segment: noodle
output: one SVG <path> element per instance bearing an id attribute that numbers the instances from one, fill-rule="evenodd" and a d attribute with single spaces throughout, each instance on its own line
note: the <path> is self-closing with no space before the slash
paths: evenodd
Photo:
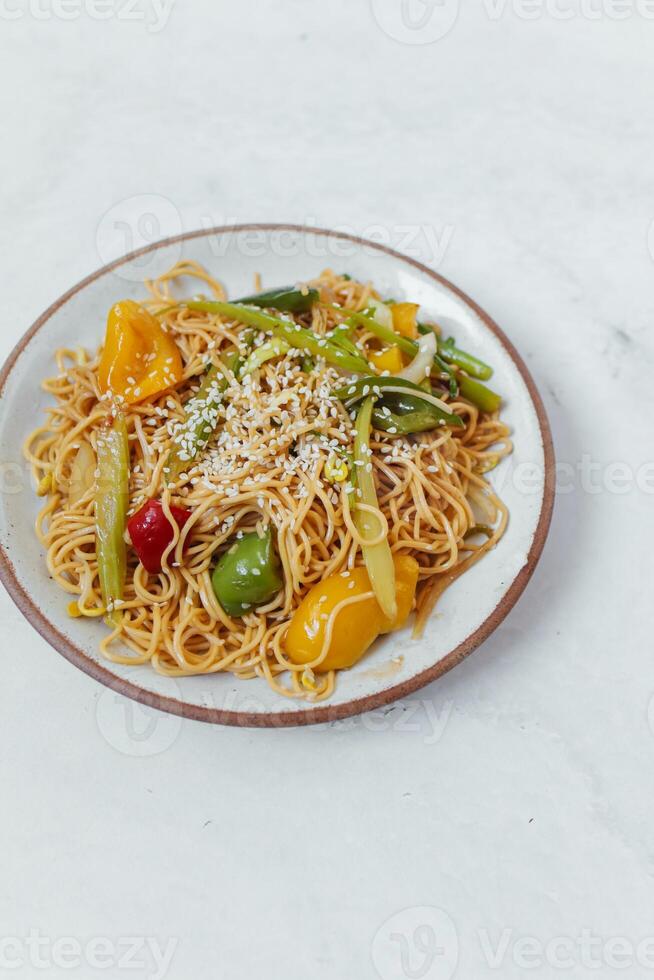
<path id="1" fill-rule="evenodd" d="M 228 348 L 241 347 L 246 330 L 239 324 L 181 306 L 172 291 L 181 277 L 192 277 L 216 299 L 224 299 L 224 288 L 197 264 L 184 261 L 148 285 L 147 306 L 178 345 L 183 365 L 183 381 L 154 398 L 124 407 L 130 450 L 129 515 L 156 497 L 176 532 L 163 557 L 161 574 L 148 574 L 130 551 L 120 624 L 100 641 L 101 654 L 116 664 L 149 664 L 168 677 L 227 672 L 240 679 L 263 678 L 278 694 L 320 702 L 334 691 L 335 671 L 313 674 L 326 657 L 337 612 L 363 597 L 350 598 L 332 610 L 319 656 L 309 664 L 294 664 L 284 653 L 284 639 L 291 616 L 311 587 L 331 575 L 361 565 L 361 544 L 374 545 L 387 538 L 393 554 L 411 554 L 420 565 L 415 631 L 421 631 L 442 591 L 495 545 L 506 528 L 507 510 L 482 475 L 511 450 L 508 426 L 462 399 L 442 394 L 447 409 L 464 419 L 464 428 L 442 428 L 399 439 L 373 429 L 370 440 L 371 459 L 379 501 L 375 516 L 374 537 L 363 540 L 352 519 L 353 489 L 350 483 L 331 483 L 324 477 L 327 461 L 351 447 L 353 424 L 347 409 L 331 395 L 343 378 L 336 369 L 320 361 L 310 373 L 300 370 L 297 351 L 265 364 L 239 382 L 230 372 L 215 435 L 176 485 L 166 486 L 163 465 L 184 416 L 184 405 L 198 388 L 198 378 L 210 358 L 216 362 Z M 98 617 L 105 615 L 98 572 L 93 486 L 72 505 L 67 497 L 72 462 L 83 441 L 96 453 L 98 432 L 111 409 L 98 384 L 99 357 L 80 350 L 60 350 L 55 355 L 59 373 L 43 385 L 55 401 L 47 420 L 28 437 L 24 450 L 38 482 L 50 480 L 51 492 L 36 521 L 36 532 L 45 550 L 48 570 L 59 587 L 77 600 L 77 616 Z M 272 600 L 239 618 L 230 618 L 220 605 L 211 586 L 211 570 L 233 537 L 274 527 L 284 586 Z M 333 305 L 364 310 L 373 288 L 327 271 L 309 285 L 319 290 L 321 302 L 297 320 L 322 336 L 341 320 Z M 468 536 L 478 523 L 474 510 L 484 511 L 493 533 L 480 544 Z M 188 508 L 192 515 L 180 530 L 171 515 L 171 505 Z M 262 344 L 256 330 L 249 330 L 252 347 Z"/>

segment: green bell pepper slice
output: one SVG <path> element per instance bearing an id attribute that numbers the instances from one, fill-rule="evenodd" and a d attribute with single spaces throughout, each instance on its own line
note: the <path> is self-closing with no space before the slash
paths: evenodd
<path id="1" fill-rule="evenodd" d="M 230 547 L 221 557 L 212 575 L 212 584 L 218 602 L 229 616 L 240 617 L 257 606 L 269 602 L 283 586 L 280 562 L 273 543 L 272 533 L 269 527 L 261 538 L 256 532 L 246 533 Z"/>
<path id="2" fill-rule="evenodd" d="M 303 291 L 294 287 L 281 287 L 238 299 L 235 303 L 266 308 L 271 308 L 283 312 L 303 313 L 308 312 L 319 297 L 318 291 L 312 288 Z"/>
<path id="3" fill-rule="evenodd" d="M 445 411 L 433 402 L 437 395 L 406 379 L 389 376 L 369 376 L 352 382 L 336 390 L 333 394 L 348 407 L 365 398 L 371 394 L 382 400 L 382 404 L 386 404 L 386 399 L 395 397 L 410 398 L 408 411 L 428 412 L 434 421 L 434 427 L 442 422 L 447 425 L 461 428 L 466 424 L 457 414 Z M 398 395 L 397 388 L 402 389 L 402 394 Z"/>
<path id="4" fill-rule="evenodd" d="M 431 430 L 445 426 L 446 422 L 441 411 L 434 406 L 407 393 L 402 395 L 396 394 L 387 394 L 373 411 L 372 422 L 375 429 L 383 431 L 392 436 L 402 436 Z M 452 417 L 460 420 L 457 424 L 464 424 L 457 415 Z M 450 421 L 450 425 L 456 424 Z"/>

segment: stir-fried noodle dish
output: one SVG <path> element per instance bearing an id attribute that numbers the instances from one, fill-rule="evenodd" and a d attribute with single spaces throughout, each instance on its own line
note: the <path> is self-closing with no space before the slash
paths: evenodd
<path id="1" fill-rule="evenodd" d="M 402 628 L 412 617 L 418 635 L 444 589 L 495 546 L 506 528 L 508 512 L 484 476 L 511 450 L 510 431 L 500 419 L 501 397 L 486 385 L 493 369 L 461 348 L 413 303 L 379 296 L 374 286 L 327 270 L 314 280 L 273 289 L 228 302 L 224 287 L 201 267 L 186 261 L 145 286 L 143 301 L 120 300 L 109 310 L 104 343 L 96 353 L 73 348 L 56 351 L 57 374 L 43 384 L 54 400 L 44 423 L 29 436 L 24 449 L 45 502 L 35 524 L 51 576 L 67 595 L 69 616 L 103 619 L 99 643 L 103 657 L 123 665 L 151 664 L 158 673 L 175 676 L 226 672 L 243 679 L 262 677 L 281 695 L 315 702 L 331 696 L 338 672 L 358 663 L 380 636 Z"/>

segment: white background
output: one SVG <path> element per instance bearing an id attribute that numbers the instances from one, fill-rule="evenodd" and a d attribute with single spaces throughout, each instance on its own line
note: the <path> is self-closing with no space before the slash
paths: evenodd
<path id="1" fill-rule="evenodd" d="M 119 253 L 169 233 L 229 221 L 294 221 L 342 228 L 387 241 L 427 262 L 470 293 L 494 316 L 523 353 L 545 398 L 563 471 L 550 541 L 528 591 L 500 630 L 464 665 L 399 708 L 329 727 L 271 732 L 214 728 L 151 713 L 117 699 L 55 655 L 1 595 L 0 940 L 0 976 L 160 976 L 141 948 L 130 971 L 118 946 L 128 936 L 176 946 L 166 977 L 177 980 L 469 978 L 539 976 L 649 976 L 654 966 L 652 935 L 654 734 L 651 572 L 652 444 L 651 222 L 654 217 L 652 76 L 654 11 L 620 0 L 521 6 L 496 0 L 467 5 L 445 34 L 454 0 L 429 10 L 411 0 L 401 21 L 401 0 L 180 0 L 163 14 L 144 0 L 132 12 L 115 3 L 0 0 L 0 249 L 3 271 L 1 357 L 43 309 L 73 283 Z M 117 950 L 104 971 L 90 961 L 87 944 L 102 936 Z M 62 959 L 62 938 L 83 944 L 83 954 Z M 616 483 L 616 463 L 628 464 L 633 477 Z"/>

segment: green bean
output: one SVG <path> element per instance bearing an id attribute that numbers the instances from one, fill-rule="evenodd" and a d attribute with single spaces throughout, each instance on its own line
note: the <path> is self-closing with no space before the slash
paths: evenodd
<path id="1" fill-rule="evenodd" d="M 454 339 L 450 337 L 445 341 L 438 341 L 438 352 L 445 361 L 465 371 L 468 376 L 481 380 L 487 380 L 492 377 L 493 371 L 491 367 L 467 352 L 456 347 Z"/>
<path id="2" fill-rule="evenodd" d="M 498 410 L 501 405 L 501 396 L 484 385 L 477 381 L 462 374 L 457 374 L 460 395 L 474 404 L 484 412 L 492 413 Z"/>

